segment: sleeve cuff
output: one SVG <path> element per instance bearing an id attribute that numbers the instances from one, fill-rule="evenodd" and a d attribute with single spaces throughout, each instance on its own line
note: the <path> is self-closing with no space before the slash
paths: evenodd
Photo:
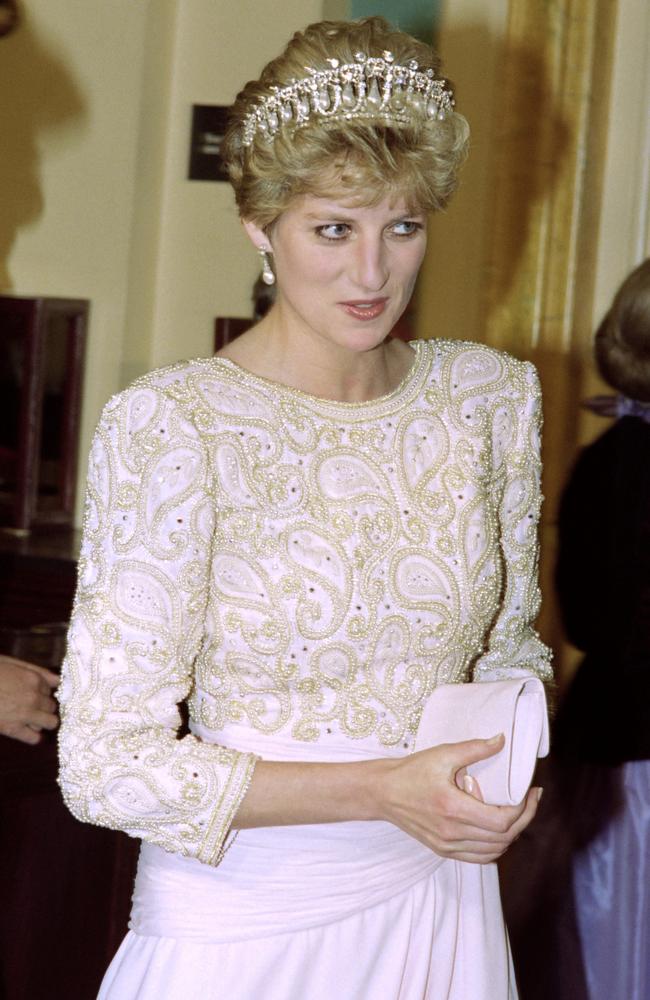
<path id="1" fill-rule="evenodd" d="M 203 863 L 216 867 L 222 859 L 225 852 L 232 841 L 226 846 L 226 840 L 236 812 L 248 789 L 252 778 L 255 766 L 259 758 L 255 754 L 235 752 L 232 768 L 218 808 L 214 814 L 197 855 L 197 859 Z"/>

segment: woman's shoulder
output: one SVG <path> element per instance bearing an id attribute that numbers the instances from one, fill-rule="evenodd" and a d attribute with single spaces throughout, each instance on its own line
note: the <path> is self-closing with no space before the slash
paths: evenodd
<path id="1" fill-rule="evenodd" d="M 156 424 L 182 426 L 188 433 L 192 426 L 199 437 L 212 436 L 227 428 L 232 429 L 255 420 L 259 422 L 272 422 L 274 413 L 273 393 L 259 380 L 259 385 L 236 365 L 219 355 L 180 361 L 148 372 L 138 377 L 125 388 L 111 397 L 104 407 L 99 423 L 123 424 L 130 428 Z"/>
<path id="2" fill-rule="evenodd" d="M 496 391 L 510 388 L 534 395 L 540 394 L 539 380 L 535 366 L 529 361 L 520 359 L 505 351 L 482 343 L 458 339 L 431 338 L 418 341 L 419 349 L 429 354 L 434 372 L 454 388 L 475 386 L 484 390 L 489 385 Z"/>
<path id="3" fill-rule="evenodd" d="M 209 372 L 213 368 L 214 357 L 207 357 L 184 360 L 180 360 L 144 373 L 137 377 L 124 388 L 111 397 L 111 401 L 117 402 L 143 391 L 164 394 L 185 385 L 195 377 Z"/>
<path id="4" fill-rule="evenodd" d="M 198 358 L 179 361 L 141 374 L 125 387 L 111 396 L 102 408 L 98 428 L 125 423 L 129 428 L 145 426 L 156 420 L 166 422 L 175 415 L 187 416 L 194 407 L 189 405 L 202 375 L 207 376 L 211 369 L 212 358 Z"/>
<path id="5" fill-rule="evenodd" d="M 178 361 L 149 371 L 138 376 L 125 387 L 112 395 L 105 404 L 104 412 L 111 412 L 129 405 L 137 397 L 155 397 L 162 401 L 166 399 L 170 402 L 181 401 L 195 383 L 197 379 L 210 374 L 214 367 L 214 357 L 208 357 Z"/>

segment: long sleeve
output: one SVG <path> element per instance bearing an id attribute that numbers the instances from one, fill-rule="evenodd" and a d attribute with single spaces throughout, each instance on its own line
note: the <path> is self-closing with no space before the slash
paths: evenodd
<path id="1" fill-rule="evenodd" d="M 214 518 L 208 457 L 198 429 L 185 416 L 172 394 L 144 381 L 111 400 L 103 412 L 91 450 L 78 584 L 61 684 L 60 785 L 69 808 L 81 820 L 117 829 L 208 864 L 217 864 L 232 818 L 248 786 L 255 760 L 252 755 L 205 743 L 190 734 L 179 739 L 179 705 L 192 690 L 194 660 L 201 645 L 209 584 L 210 554 Z"/>
<path id="2" fill-rule="evenodd" d="M 534 627 L 540 604 L 538 577 L 538 529 L 542 497 L 540 492 L 541 464 L 540 460 L 541 394 L 536 371 L 532 364 L 514 361 L 513 366 L 513 395 L 500 405 L 494 415 L 493 442 L 496 505 L 504 576 L 500 609 L 489 635 L 487 648 L 474 665 L 474 679 L 484 681 L 506 678 L 522 674 L 536 674 L 545 682 L 552 682 L 551 652 L 541 641 Z"/>

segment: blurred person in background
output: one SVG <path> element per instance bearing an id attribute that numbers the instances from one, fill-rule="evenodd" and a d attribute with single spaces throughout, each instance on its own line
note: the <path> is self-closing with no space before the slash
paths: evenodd
<path id="1" fill-rule="evenodd" d="M 18 659 L 0 654 L 0 734 L 28 744 L 35 744 L 41 741 L 43 729 L 49 731 L 56 729 L 58 724 L 57 705 L 53 695 L 59 683 L 59 677 L 50 670 Z"/>
<path id="2" fill-rule="evenodd" d="M 559 519 L 558 593 L 568 639 L 585 654 L 561 706 L 555 728 L 556 773 L 573 842 L 572 878 L 573 898 L 588 1000 L 646 1000 L 650 995 L 650 651 L 650 262 L 648 258 L 624 280 L 595 335 L 594 352 L 599 373 L 616 393 L 586 400 L 587 408 L 615 422 L 580 454 L 562 498 Z"/>

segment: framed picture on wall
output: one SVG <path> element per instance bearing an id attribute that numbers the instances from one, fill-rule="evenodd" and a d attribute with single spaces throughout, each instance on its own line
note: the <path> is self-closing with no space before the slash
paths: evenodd
<path id="1" fill-rule="evenodd" d="M 221 158 L 221 146 L 225 132 L 229 107 L 214 105 L 192 105 L 192 123 L 188 180 L 227 181 L 228 175 Z"/>

